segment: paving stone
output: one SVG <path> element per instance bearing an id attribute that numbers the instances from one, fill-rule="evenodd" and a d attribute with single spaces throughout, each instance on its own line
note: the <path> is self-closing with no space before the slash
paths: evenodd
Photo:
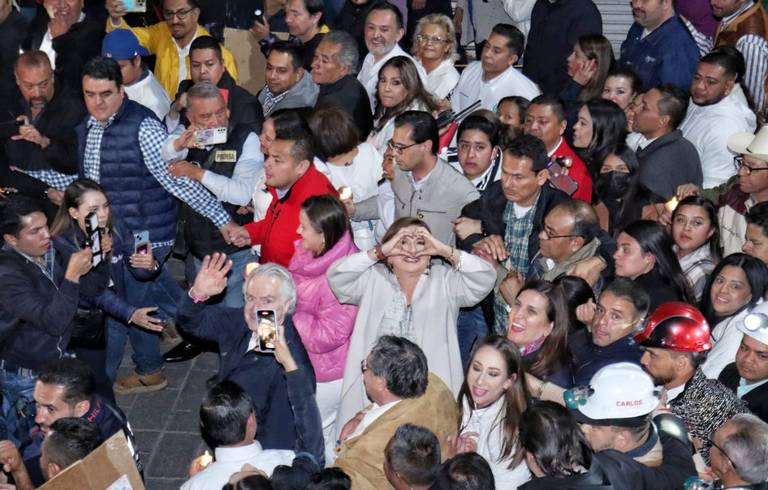
<path id="1" fill-rule="evenodd" d="M 134 430 L 134 434 L 136 438 L 139 449 L 142 453 L 146 452 L 151 454 L 154 452 L 156 444 L 160 437 L 161 433 L 160 431 Z M 146 459 L 142 456 L 142 460 L 147 464 L 151 459 L 151 457 Z"/>
<path id="2" fill-rule="evenodd" d="M 178 490 L 181 485 L 187 480 L 183 479 L 172 479 L 152 478 L 148 478 L 145 482 L 146 490 Z"/>
<path id="3" fill-rule="evenodd" d="M 197 411 L 203 398 L 208 390 L 206 383 L 207 379 L 211 376 L 211 373 L 202 371 L 192 371 L 188 377 L 176 403 L 173 409 L 180 410 Z"/>
<path id="4" fill-rule="evenodd" d="M 165 390 L 137 395 L 136 401 L 130 411 L 128 416 L 134 430 L 159 430 L 164 429 L 166 424 L 169 419 L 174 403 L 179 396 L 180 390 L 165 389 Z"/>
<path id="5" fill-rule="evenodd" d="M 183 432 L 195 434 L 200 434 L 199 421 L 199 410 L 175 410 L 172 414 L 165 431 L 178 432 Z"/>
<path id="6" fill-rule="evenodd" d="M 211 374 L 218 372 L 219 366 L 219 357 L 218 353 L 214 352 L 205 352 L 198 356 L 192 361 L 193 365 L 192 369 L 206 371 L 211 372 Z"/>
<path id="7" fill-rule="evenodd" d="M 185 478 L 191 461 L 197 455 L 200 439 L 198 435 L 179 433 L 164 433 L 158 443 L 154 456 L 149 466 L 146 476 L 151 477 L 178 478 Z"/>

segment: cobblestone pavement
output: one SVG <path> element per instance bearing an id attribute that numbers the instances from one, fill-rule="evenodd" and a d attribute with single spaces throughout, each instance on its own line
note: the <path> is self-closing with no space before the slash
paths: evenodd
<path id="1" fill-rule="evenodd" d="M 207 390 L 206 381 L 218 371 L 218 353 L 207 352 L 188 362 L 165 365 L 168 387 L 161 391 L 137 395 L 117 396 L 118 405 L 126 412 L 136 436 L 142 460 L 145 466 L 145 482 L 147 490 L 163 490 L 178 489 L 187 478 L 188 467 L 193 458 L 203 453 L 209 447 L 203 442 L 199 429 L 199 406 Z M 172 258 L 167 264 L 175 278 L 183 285 L 184 264 Z M 128 345 L 121 368 L 120 375 L 130 374 L 133 370 L 130 349 Z M 163 352 L 167 351 L 172 345 L 162 345 Z"/>
<path id="2" fill-rule="evenodd" d="M 208 448 L 200 437 L 198 412 L 200 403 L 206 391 L 206 382 L 218 369 L 218 355 L 214 353 L 205 353 L 186 363 L 168 364 L 165 369 L 168 380 L 168 387 L 161 391 L 137 395 L 117 396 L 118 405 L 126 412 L 136 436 L 142 460 L 145 466 L 146 489 L 151 490 L 163 490 L 178 489 L 186 479 L 187 470 L 192 459 Z M 121 369 L 121 374 L 129 374 L 133 368 L 128 355 Z"/>

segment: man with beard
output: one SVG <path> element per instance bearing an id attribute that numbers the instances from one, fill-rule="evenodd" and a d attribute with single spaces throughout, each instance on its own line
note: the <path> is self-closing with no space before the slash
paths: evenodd
<path id="1" fill-rule="evenodd" d="M 74 127 L 82 120 L 86 113 L 83 101 L 75 92 L 60 86 L 54 80 L 54 73 L 48 56 L 40 50 L 23 53 L 16 62 L 14 71 L 16 81 L 21 97 L 9 102 L 11 114 L 22 123 L 17 134 L 4 142 L 8 164 L 27 170 L 56 170 L 66 173 L 76 173 L 77 143 Z M 12 187 L 44 205 L 46 213 L 51 216 L 56 208 L 45 199 L 47 185 L 18 172 L 13 172 L 4 164 L 0 174 L 1 185 Z"/>
<path id="2" fill-rule="evenodd" d="M 675 302 L 662 304 L 649 318 L 643 331 L 635 335 L 635 341 L 646 349 L 640 361 L 644 368 L 653 378 L 656 385 L 664 388 L 663 398 L 668 408 L 685 422 L 701 457 L 708 463 L 713 434 L 729 419 L 738 413 L 744 413 L 749 411 L 745 403 L 719 381 L 706 378 L 700 367 L 712 345 L 709 326 L 701 312 L 688 304 Z"/>
<path id="3" fill-rule="evenodd" d="M 704 188 L 711 188 L 723 183 L 735 174 L 736 169 L 732 164 L 733 153 L 728 150 L 727 141 L 732 134 L 739 132 L 753 132 L 756 124 L 755 114 L 748 106 L 739 82 L 744 70 L 744 57 L 734 48 L 721 48 L 705 55 L 698 64 L 690 90 L 691 95 L 686 116 L 680 127 L 684 137 L 695 146 L 701 160 Z"/>
<path id="4" fill-rule="evenodd" d="M 146 27 L 130 27 L 123 18 L 126 14 L 125 5 L 119 0 L 107 0 L 106 5 L 110 18 L 106 23 L 106 32 L 118 29 L 131 29 L 150 54 L 156 56 L 155 74 L 171 98 L 175 100 L 180 81 L 190 78 L 190 65 L 189 54 L 192 42 L 198 37 L 210 35 L 208 31 L 198 24 L 200 9 L 197 0 L 163 0 L 163 14 L 165 21 Z M 228 49 L 221 47 L 225 68 L 233 78 L 237 80 L 237 71 L 234 57 Z"/>

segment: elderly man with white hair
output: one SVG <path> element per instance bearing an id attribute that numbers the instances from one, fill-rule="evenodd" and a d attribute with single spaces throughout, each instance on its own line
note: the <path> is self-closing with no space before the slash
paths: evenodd
<path id="1" fill-rule="evenodd" d="M 268 339 L 260 338 L 260 329 L 265 321 L 284 326 L 284 339 L 300 370 L 309 373 L 307 380 L 314 390 L 315 382 L 314 373 L 307 354 L 291 318 L 296 299 L 295 285 L 288 270 L 274 263 L 263 264 L 249 273 L 244 284 L 245 305 L 243 309 L 206 305 L 206 300 L 222 292 L 227 285 L 227 275 L 233 263 L 221 252 L 205 257 L 192 286 L 178 304 L 177 323 L 184 331 L 196 337 L 216 342 L 221 356 L 219 372 L 215 382 L 230 380 L 242 387 L 251 398 L 259 425 L 256 438 L 265 449 L 293 449 L 296 438 L 294 415 L 289 401 L 287 384 L 281 367 L 268 347 Z"/>

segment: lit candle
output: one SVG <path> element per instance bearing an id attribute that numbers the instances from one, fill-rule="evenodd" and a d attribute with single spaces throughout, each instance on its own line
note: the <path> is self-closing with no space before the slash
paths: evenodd
<path id="1" fill-rule="evenodd" d="M 259 263 L 255 262 L 251 262 L 246 264 L 245 271 L 245 277 L 248 277 L 255 269 L 259 267 Z"/>
<path id="2" fill-rule="evenodd" d="M 676 197 L 672 197 L 670 200 L 665 203 L 665 208 L 671 212 L 675 210 L 679 203 L 678 199 Z"/>
<path id="3" fill-rule="evenodd" d="M 200 456 L 198 461 L 201 468 L 205 468 L 209 465 L 210 465 L 213 460 L 213 459 L 209 452 L 206 450 L 203 455 Z"/>
<path id="4" fill-rule="evenodd" d="M 345 201 L 352 199 L 353 196 L 350 187 L 346 186 L 342 186 L 338 189 L 340 200 Z"/>

